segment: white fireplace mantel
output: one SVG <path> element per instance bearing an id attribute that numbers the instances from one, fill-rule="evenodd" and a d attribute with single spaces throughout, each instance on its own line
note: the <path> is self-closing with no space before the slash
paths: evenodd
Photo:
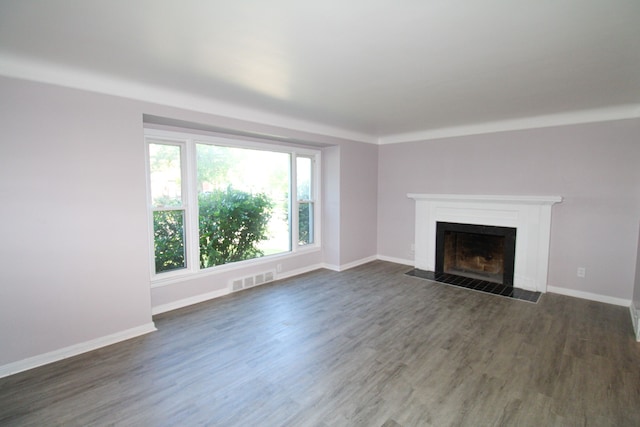
<path id="1" fill-rule="evenodd" d="M 408 197 L 416 200 L 415 221 L 415 267 L 424 270 L 435 271 L 436 229 L 436 222 L 445 222 L 510 227 L 516 228 L 516 245 L 514 275 L 514 287 L 535 291 L 546 292 L 547 282 L 552 205 L 563 201 L 561 196 L 522 196 L 488 195 L 432 194 L 417 194 L 409 193 Z"/>

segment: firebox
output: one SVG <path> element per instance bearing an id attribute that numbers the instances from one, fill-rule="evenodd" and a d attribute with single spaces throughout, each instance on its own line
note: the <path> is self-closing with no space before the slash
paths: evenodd
<path id="1" fill-rule="evenodd" d="M 442 222 L 436 222 L 436 260 L 435 264 L 437 273 L 445 273 L 468 277 L 502 284 L 508 286 L 513 286 L 514 277 L 516 228 L 482 225 Z"/>

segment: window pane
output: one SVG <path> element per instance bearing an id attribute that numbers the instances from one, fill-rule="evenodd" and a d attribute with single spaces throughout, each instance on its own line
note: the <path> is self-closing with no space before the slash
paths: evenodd
<path id="1" fill-rule="evenodd" d="M 311 185 L 311 159 L 304 157 L 296 157 L 297 181 L 297 194 L 298 200 L 312 200 Z"/>
<path id="2" fill-rule="evenodd" d="M 155 143 L 150 143 L 149 149 L 151 196 L 153 206 L 159 207 L 174 206 L 182 206 L 182 195 L 181 186 L 182 182 L 181 165 L 181 147 L 177 145 L 171 145 Z"/>
<path id="3" fill-rule="evenodd" d="M 156 273 L 186 268 L 184 232 L 184 211 L 180 210 L 172 210 L 170 211 L 157 211 L 153 212 L 154 228 L 155 268 Z"/>
<path id="4" fill-rule="evenodd" d="M 196 144 L 197 160 L 199 219 L 199 232 L 200 266 L 204 268 L 284 252 L 290 250 L 289 211 L 290 154 L 257 150 L 201 144 Z"/>
<path id="5" fill-rule="evenodd" d="M 314 242 L 313 229 L 313 203 L 299 203 L 299 240 L 298 244 L 301 245 L 311 244 Z"/>

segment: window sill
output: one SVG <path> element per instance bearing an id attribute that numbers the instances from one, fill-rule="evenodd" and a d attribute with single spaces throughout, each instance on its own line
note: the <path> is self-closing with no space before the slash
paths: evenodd
<path id="1" fill-rule="evenodd" d="M 292 259 L 305 255 L 320 252 L 322 248 L 318 245 L 310 245 L 298 249 L 294 252 L 289 252 L 281 254 L 276 254 L 258 258 L 217 266 L 202 270 L 194 271 L 186 270 L 167 273 L 168 277 L 156 276 L 151 279 L 151 288 L 156 288 L 195 279 L 244 269 L 255 266 L 272 264 L 275 270 L 275 264 L 280 261 Z"/>

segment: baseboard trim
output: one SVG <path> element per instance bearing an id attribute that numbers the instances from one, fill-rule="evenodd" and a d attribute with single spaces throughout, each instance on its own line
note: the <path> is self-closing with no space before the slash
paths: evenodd
<path id="1" fill-rule="evenodd" d="M 152 307 L 152 315 L 155 315 L 178 309 L 203 302 L 226 295 L 230 293 L 230 291 L 227 287 L 223 289 L 214 291 L 179 300 L 173 302 Z"/>
<path id="2" fill-rule="evenodd" d="M 339 267 L 338 271 L 342 272 L 371 262 L 375 261 L 379 258 L 376 255 L 364 258 L 345 264 L 341 264 Z"/>
<path id="3" fill-rule="evenodd" d="M 640 342 L 640 331 L 639 316 L 637 308 L 635 306 L 634 302 L 632 302 L 629 307 L 633 327 L 636 340 L 636 341 Z"/>
<path id="4" fill-rule="evenodd" d="M 414 266 L 415 262 L 412 260 L 390 257 L 381 255 L 377 255 L 365 258 L 346 264 L 339 265 L 329 264 L 323 264 L 323 267 L 330 270 L 339 272 L 347 270 L 370 262 L 378 260 L 390 262 L 398 264 L 410 266 Z"/>
<path id="5" fill-rule="evenodd" d="M 339 265 L 323 263 L 321 267 L 332 271 L 339 272 L 341 271 Z"/>
<path id="6" fill-rule="evenodd" d="M 378 260 L 380 258 L 376 255 L 364 258 L 345 264 L 338 265 L 330 264 L 323 264 L 323 268 L 325 268 L 333 271 L 340 272 L 348 270 L 364 264 Z"/>
<path id="7" fill-rule="evenodd" d="M 378 255 L 377 258 L 378 260 L 390 262 L 409 266 L 413 266 L 415 265 L 415 261 L 413 260 L 390 257 L 382 255 Z"/>
<path id="8" fill-rule="evenodd" d="M 55 362 L 91 351 L 152 332 L 157 330 L 153 322 L 150 323 L 84 342 L 14 362 L 0 366 L 0 378 L 4 377 Z"/>
<path id="9" fill-rule="evenodd" d="M 320 269 L 326 268 L 324 264 L 315 264 L 302 268 L 285 272 L 277 273 L 276 276 L 276 280 L 281 280 L 296 276 L 303 274 Z"/>
<path id="10" fill-rule="evenodd" d="M 589 300 L 611 304 L 621 306 L 627 307 L 631 304 L 631 300 L 627 299 L 613 297 L 597 294 L 570 289 L 559 287 L 551 286 L 547 286 L 547 292 L 559 294 Z"/>

